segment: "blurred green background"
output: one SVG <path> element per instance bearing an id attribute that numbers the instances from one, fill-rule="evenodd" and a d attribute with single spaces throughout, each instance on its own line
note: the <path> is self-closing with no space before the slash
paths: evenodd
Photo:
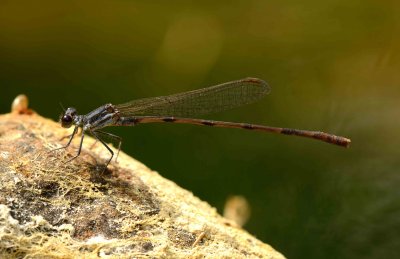
<path id="1" fill-rule="evenodd" d="M 59 102 L 85 113 L 105 103 L 120 103 L 137 98 L 164 95 L 195 89 L 249 76 L 265 79 L 273 87 L 270 95 L 256 104 L 206 117 L 210 118 L 278 126 L 320 130 L 350 137 L 353 145 L 346 149 L 307 139 L 238 130 L 167 124 L 146 124 L 131 128 L 113 128 L 108 130 L 123 137 L 123 150 L 214 206 L 221 212 L 228 195 L 239 194 L 245 196 L 251 205 L 252 215 L 245 228 L 260 239 L 270 244 L 289 258 L 393 258 L 400 253 L 400 176 L 399 172 L 400 88 L 400 1 L 261 1 L 32 1 L 4 1 L 0 3 L 0 65 L 1 113 L 9 112 L 11 103 L 16 94 L 25 93 L 30 99 L 30 107 L 42 115 L 57 120 L 61 110 Z"/>

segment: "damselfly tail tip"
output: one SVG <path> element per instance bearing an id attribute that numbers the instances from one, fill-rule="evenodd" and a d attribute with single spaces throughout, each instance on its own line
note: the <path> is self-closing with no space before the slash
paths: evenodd
<path id="1" fill-rule="evenodd" d="M 349 147 L 351 143 L 351 140 L 347 138 L 338 136 L 336 136 L 332 139 L 334 140 L 331 142 L 329 143 L 335 144 L 346 148 L 350 148 Z"/>
<path id="2" fill-rule="evenodd" d="M 347 148 L 350 146 L 351 140 L 347 138 L 323 132 L 317 132 L 301 131 L 290 129 L 284 129 L 283 133 L 289 135 L 296 135 L 300 136 L 309 137 L 326 142 L 326 143 L 333 144 L 339 146 L 341 146 Z"/>
<path id="3" fill-rule="evenodd" d="M 346 138 L 344 138 L 345 140 L 344 148 L 345 146 L 345 148 L 349 148 L 350 144 L 351 144 L 351 140 Z"/>

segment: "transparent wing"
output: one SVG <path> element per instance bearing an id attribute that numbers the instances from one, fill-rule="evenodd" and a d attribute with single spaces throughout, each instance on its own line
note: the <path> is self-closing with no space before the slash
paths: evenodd
<path id="1" fill-rule="evenodd" d="M 165 116 L 188 117 L 196 115 L 201 115 L 230 109 L 235 107 L 254 102 L 270 92 L 270 88 L 265 81 L 254 78 L 247 78 L 240 80 L 234 81 L 196 90 L 167 96 L 155 97 L 134 100 L 130 102 L 122 104 L 116 106 L 122 116 Z"/>

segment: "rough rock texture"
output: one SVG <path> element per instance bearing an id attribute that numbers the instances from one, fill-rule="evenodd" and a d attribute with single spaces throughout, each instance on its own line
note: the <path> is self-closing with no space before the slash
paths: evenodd
<path id="1" fill-rule="evenodd" d="M 76 138 L 69 149 L 49 153 L 48 151 L 65 144 L 67 139 L 60 140 L 71 132 L 62 128 L 56 123 L 27 110 L 0 116 L 0 258 L 96 258 L 100 257 L 111 258 L 205 258 L 284 258 L 281 254 L 252 236 L 230 221 L 217 214 L 216 210 L 209 205 L 142 164 L 121 152 L 117 163 L 113 161 L 103 173 L 103 164 L 109 156 L 108 151 L 100 144 L 93 145 L 94 140 L 86 136 L 81 156 L 69 163 L 64 163 L 75 154 L 80 138 Z"/>

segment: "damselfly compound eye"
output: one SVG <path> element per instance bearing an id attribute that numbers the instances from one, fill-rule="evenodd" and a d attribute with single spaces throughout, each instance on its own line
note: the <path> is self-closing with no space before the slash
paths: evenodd
<path id="1" fill-rule="evenodd" d="M 72 124 L 73 120 L 72 116 L 65 114 L 67 115 L 62 116 L 61 121 L 61 123 L 62 127 L 67 128 L 69 128 Z"/>

